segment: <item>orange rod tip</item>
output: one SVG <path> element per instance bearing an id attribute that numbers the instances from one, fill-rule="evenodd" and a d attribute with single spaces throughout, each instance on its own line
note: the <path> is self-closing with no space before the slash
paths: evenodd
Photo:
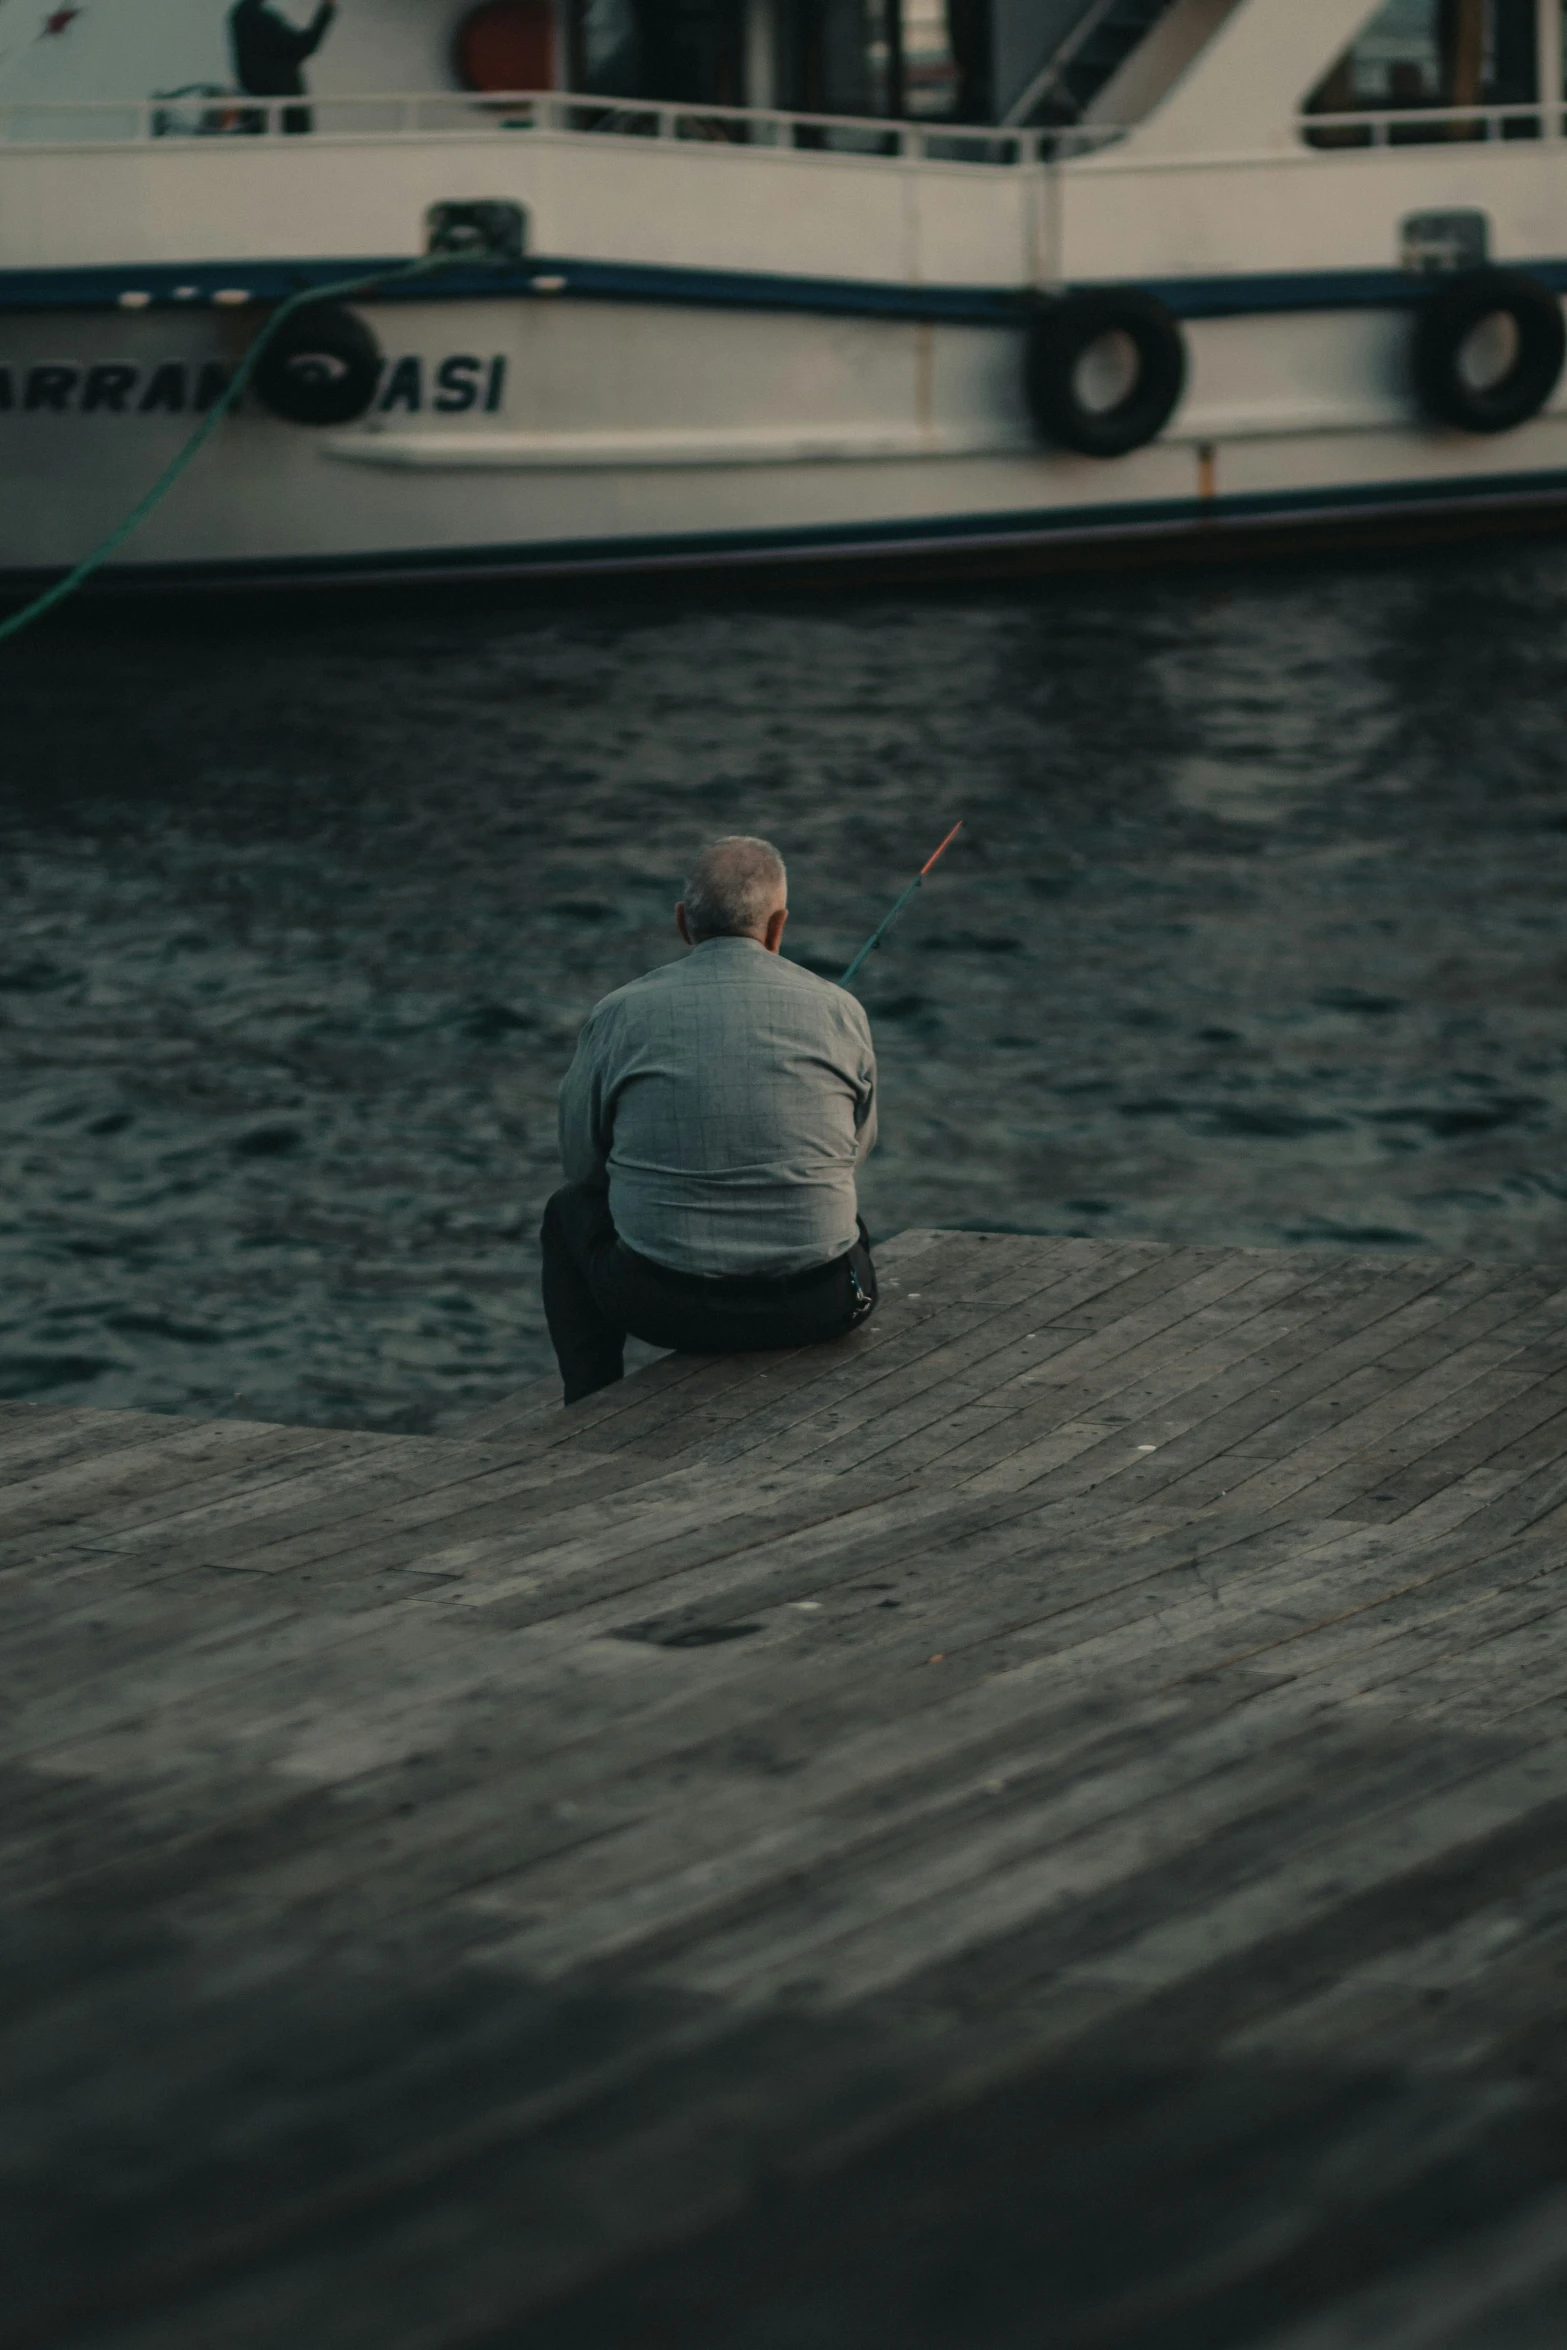
<path id="1" fill-rule="evenodd" d="M 960 819 L 951 829 L 940 845 L 920 870 L 922 879 L 928 873 L 963 828 L 963 820 Z"/>

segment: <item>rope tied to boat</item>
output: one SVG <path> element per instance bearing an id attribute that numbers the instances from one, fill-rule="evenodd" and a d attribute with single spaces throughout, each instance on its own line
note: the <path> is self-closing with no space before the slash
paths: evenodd
<path id="1" fill-rule="evenodd" d="M 288 320 L 306 307 L 405 283 L 459 266 L 471 269 L 490 257 L 469 252 L 442 251 L 425 255 L 412 262 L 303 290 L 285 299 L 265 322 L 210 409 L 141 499 L 69 572 L 0 624 L 0 645 L 14 638 L 69 598 L 115 554 L 161 504 L 244 393 L 266 351 Z"/>

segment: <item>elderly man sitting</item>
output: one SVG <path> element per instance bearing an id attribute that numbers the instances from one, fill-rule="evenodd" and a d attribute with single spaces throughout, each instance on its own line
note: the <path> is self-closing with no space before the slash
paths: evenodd
<path id="1" fill-rule="evenodd" d="M 622 1376 L 626 1334 L 675 1351 L 706 1353 L 800 1347 L 841 1336 L 870 1315 L 877 1281 L 856 1196 L 856 1171 L 876 1139 L 875 1061 L 867 1020 L 855 998 L 779 956 L 788 898 L 784 862 L 768 842 L 736 835 L 703 850 L 675 913 L 676 930 L 693 952 L 608 995 L 588 1018 L 560 1093 L 560 1146 L 566 1185 L 549 1200 L 542 1228 L 544 1305 L 569 1404 Z"/>

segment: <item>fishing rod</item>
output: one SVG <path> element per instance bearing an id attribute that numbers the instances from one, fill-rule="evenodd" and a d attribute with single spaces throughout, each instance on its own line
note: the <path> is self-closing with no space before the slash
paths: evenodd
<path id="1" fill-rule="evenodd" d="M 848 986 L 872 952 L 879 947 L 884 937 L 903 908 L 921 887 L 924 880 L 963 827 L 963 820 L 959 820 L 895 902 L 885 917 L 845 970 L 839 983 L 843 988 Z"/>

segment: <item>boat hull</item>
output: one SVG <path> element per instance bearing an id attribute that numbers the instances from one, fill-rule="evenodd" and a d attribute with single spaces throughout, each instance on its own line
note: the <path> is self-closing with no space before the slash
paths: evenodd
<path id="1" fill-rule="evenodd" d="M 1023 323 L 1002 311 L 985 323 L 578 295 L 565 264 L 498 300 L 470 297 L 356 304 L 384 353 L 371 410 L 351 427 L 318 430 L 277 419 L 250 392 L 100 576 L 106 583 L 500 571 L 523 573 L 802 562 L 1073 561 L 1085 554 L 1228 542 L 1235 534 L 1544 518 L 1567 494 L 1567 399 L 1509 435 L 1471 436 L 1423 420 L 1408 379 L 1409 310 L 1396 306 L 1189 319 L 1189 391 L 1167 431 L 1152 445 L 1110 462 L 1040 446 L 1023 399 Z M 259 328 L 263 306 L 177 295 L 143 308 L 57 303 L 0 318 L 0 575 L 18 589 L 69 570 L 114 528 L 178 453 Z"/>

